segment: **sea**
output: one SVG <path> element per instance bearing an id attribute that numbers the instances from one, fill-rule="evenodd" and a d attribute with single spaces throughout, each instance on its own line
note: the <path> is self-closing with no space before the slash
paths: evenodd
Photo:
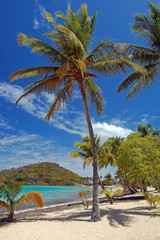
<path id="1" fill-rule="evenodd" d="M 76 202 L 81 201 L 81 200 L 78 193 L 80 191 L 84 191 L 90 188 L 91 192 L 88 197 L 92 197 L 92 186 L 91 188 L 89 187 L 71 186 L 24 186 L 24 188 L 22 192 L 22 195 L 28 192 L 33 191 L 37 191 L 41 193 L 44 200 L 44 205 L 47 206 L 53 206 L 66 203 Z"/>
<path id="2" fill-rule="evenodd" d="M 21 193 L 18 197 L 19 197 L 28 192 L 33 191 L 37 191 L 41 193 L 44 200 L 44 207 L 50 207 L 62 205 L 70 203 L 75 203 L 81 201 L 83 200 L 79 197 L 79 191 L 84 191 L 88 189 L 90 189 L 90 192 L 88 196 L 88 200 L 92 198 L 92 186 L 87 187 L 81 186 L 29 186 L 25 185 Z M 31 209 L 35 209 L 39 208 L 35 205 L 31 205 L 29 206 L 25 206 L 25 208 L 20 211 L 25 211 Z M 1 200 L 3 200 L 2 197 Z"/>

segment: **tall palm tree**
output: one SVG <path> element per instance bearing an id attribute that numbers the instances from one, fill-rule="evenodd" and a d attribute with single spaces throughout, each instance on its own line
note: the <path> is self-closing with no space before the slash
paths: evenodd
<path id="1" fill-rule="evenodd" d="M 18 196 L 21 192 L 23 188 L 23 187 L 22 183 L 17 183 L 13 185 L 8 185 L 1 187 L 1 192 L 2 196 L 4 199 L 4 201 L 0 200 L 0 208 L 5 208 L 9 213 L 9 221 L 12 222 L 13 220 L 14 213 L 15 209 L 17 210 L 22 209 L 25 205 L 29 205 L 33 203 L 39 205 L 37 206 L 42 207 L 44 206 L 44 202 L 42 196 L 39 192 L 35 191 L 32 191 L 25 194 L 19 198 L 18 197 Z"/>
<path id="2" fill-rule="evenodd" d="M 47 37 L 52 41 L 52 46 L 42 41 L 22 33 L 18 34 L 18 41 L 19 45 L 30 47 L 33 52 L 38 53 L 48 58 L 50 62 L 50 66 L 34 67 L 20 70 L 14 73 L 10 77 L 11 81 L 21 78 L 37 77 L 39 79 L 25 88 L 25 93 L 17 100 L 16 105 L 24 97 L 30 94 L 34 93 L 41 96 L 42 92 L 56 93 L 56 95 L 45 118 L 45 119 L 50 120 L 51 116 L 58 110 L 64 107 L 72 98 L 77 84 L 79 86 L 83 102 L 85 114 L 92 146 L 93 158 L 93 204 L 91 221 L 96 221 L 100 220 L 98 190 L 98 171 L 96 147 L 94 141 L 94 136 L 88 108 L 87 97 L 91 105 L 97 108 L 98 115 L 103 113 L 104 104 L 104 100 L 101 94 L 101 89 L 95 84 L 93 80 L 96 76 L 96 73 L 106 74 L 104 75 L 127 73 L 129 69 L 133 70 L 146 72 L 145 69 L 129 60 L 125 59 L 124 54 L 122 54 L 114 48 L 114 43 L 108 39 L 101 40 L 98 45 L 90 51 L 92 43 L 95 26 L 95 22 L 97 14 L 91 17 L 88 16 L 87 9 L 87 5 L 83 4 L 78 12 L 74 13 L 69 6 L 66 16 L 61 12 L 56 12 L 56 17 L 65 25 L 58 25 L 50 13 L 46 12 L 44 16 L 53 26 L 55 30 L 44 34 Z"/>
<path id="3" fill-rule="evenodd" d="M 86 165 L 90 165 L 92 163 L 93 165 L 93 156 L 91 142 L 90 138 L 88 135 L 82 139 L 82 142 L 76 142 L 74 146 L 82 151 L 71 151 L 70 153 L 71 157 L 75 158 L 79 157 L 84 160 L 83 165 L 84 170 L 86 166 Z M 112 156 L 108 150 L 109 149 L 104 147 L 106 146 L 104 144 L 100 144 L 100 137 L 97 137 L 97 134 L 95 137 L 95 142 L 97 154 L 98 164 L 100 170 L 103 167 L 107 167 L 109 163 L 111 165 L 113 165 L 114 164 Z M 99 174 L 98 176 L 99 182 L 102 188 L 105 189 L 104 185 L 103 184 L 100 179 Z"/>
<path id="4" fill-rule="evenodd" d="M 116 49 L 123 50 L 128 56 L 127 58 L 137 62 L 143 64 L 148 72 L 147 74 L 137 71 L 131 74 L 123 81 L 118 90 L 120 92 L 131 87 L 131 89 L 127 95 L 127 99 L 147 89 L 160 77 L 159 73 L 160 61 L 160 6 L 159 2 L 156 7 L 150 0 L 149 2 L 149 14 L 136 14 L 134 18 L 135 18 L 135 23 L 131 24 L 133 32 L 137 33 L 140 39 L 144 40 L 148 47 L 143 47 L 130 44 L 117 44 Z"/>
<path id="5" fill-rule="evenodd" d="M 148 124 L 147 126 L 143 124 L 138 124 L 137 128 L 137 132 L 141 137 L 145 137 L 151 134 L 151 132 L 153 132 L 154 131 L 151 125 L 152 124 Z"/>

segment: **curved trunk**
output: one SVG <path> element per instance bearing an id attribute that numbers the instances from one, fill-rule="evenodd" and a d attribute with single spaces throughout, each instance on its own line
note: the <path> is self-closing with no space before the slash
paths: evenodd
<path id="1" fill-rule="evenodd" d="M 85 115 L 88 127 L 91 143 L 92 147 L 93 159 L 93 199 L 92 212 L 91 221 L 93 221 L 95 222 L 100 220 L 101 219 L 100 215 L 99 206 L 99 198 L 98 181 L 98 163 L 97 156 L 96 147 L 95 143 L 93 130 L 90 118 L 88 107 L 86 96 L 84 88 L 83 83 L 82 81 L 79 81 L 79 87 L 81 91 L 82 98 L 84 107 Z"/>
<path id="2" fill-rule="evenodd" d="M 151 176 L 156 188 L 158 191 L 159 193 L 160 191 L 160 189 L 154 176 L 152 173 L 153 172 L 150 172 Z"/>
<path id="3" fill-rule="evenodd" d="M 104 188 L 105 190 L 105 188 L 98 174 L 99 185 L 100 184 L 103 190 Z"/>

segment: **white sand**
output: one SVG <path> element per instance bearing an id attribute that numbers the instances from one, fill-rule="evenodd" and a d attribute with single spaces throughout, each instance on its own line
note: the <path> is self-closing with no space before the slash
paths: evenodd
<path id="1" fill-rule="evenodd" d="M 82 206 L 77 207 L 73 209 L 47 213 L 39 215 L 35 217 L 27 217 L 18 221 L 13 223 L 3 224 L 0 225 L 0 239 L 5 240 L 67 240 L 137 240 L 160 240 L 160 216 L 159 214 L 155 217 L 150 218 L 151 213 L 149 205 L 144 200 L 140 200 L 142 201 L 116 202 L 112 205 L 108 203 L 100 204 L 100 208 L 101 212 L 102 220 L 98 222 L 89 222 L 91 213 L 91 209 L 89 210 L 84 210 Z"/>

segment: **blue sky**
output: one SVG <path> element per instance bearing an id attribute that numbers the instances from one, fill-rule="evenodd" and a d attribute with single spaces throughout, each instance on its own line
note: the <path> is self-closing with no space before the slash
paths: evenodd
<path id="1" fill-rule="evenodd" d="M 75 12 L 84 1 L 79 0 L 73 1 L 59 0 L 32 0 L 24 1 L 18 0 L 14 1 L 6 0 L 1 3 L 1 36 L 0 40 L 1 52 L 0 85 L 0 169 L 11 168 L 44 161 L 55 162 L 66 168 L 71 170 L 82 176 L 92 176 L 92 166 L 88 166 L 84 172 L 81 159 L 70 159 L 69 152 L 75 149 L 74 146 L 75 141 L 80 141 L 88 132 L 85 119 L 83 107 L 78 89 L 72 101 L 65 109 L 53 116 L 50 122 L 43 121 L 44 117 L 55 95 L 46 95 L 41 98 L 37 98 L 33 95 L 20 101 L 19 105 L 15 108 L 14 103 L 23 92 L 23 88 L 30 81 L 25 79 L 9 83 L 9 75 L 17 70 L 29 67 L 48 65 L 47 59 L 46 59 L 30 52 L 29 48 L 17 46 L 17 34 L 21 32 L 52 44 L 42 35 L 53 28 L 42 18 L 44 11 L 48 11 L 54 15 L 54 12 L 59 11 L 66 12 L 68 3 Z M 103 91 L 103 96 L 106 101 L 103 117 L 98 117 L 94 109 L 90 107 L 90 113 L 94 130 L 101 138 L 102 142 L 113 136 L 119 136 L 124 137 L 136 129 L 138 123 L 148 124 L 152 124 L 153 128 L 160 129 L 160 109 L 159 111 L 160 100 L 159 96 L 160 88 L 159 80 L 148 90 L 127 101 L 125 99 L 128 91 L 117 94 L 118 87 L 126 75 L 119 77 L 110 77 L 98 76 L 96 82 Z M 141 13 L 147 13 L 148 0 L 114 0 L 110 1 L 106 0 L 86 0 L 88 7 L 89 16 L 98 11 L 94 41 L 95 45 L 106 37 L 109 37 L 117 42 L 126 42 L 144 46 L 144 43 L 139 41 L 136 34 L 132 33 L 129 23 L 134 22 L 134 14 L 138 12 Z M 113 173 L 115 171 L 109 167 L 99 173 L 104 175 L 109 172 Z M 159 2 L 155 0 L 154 3 Z"/>

